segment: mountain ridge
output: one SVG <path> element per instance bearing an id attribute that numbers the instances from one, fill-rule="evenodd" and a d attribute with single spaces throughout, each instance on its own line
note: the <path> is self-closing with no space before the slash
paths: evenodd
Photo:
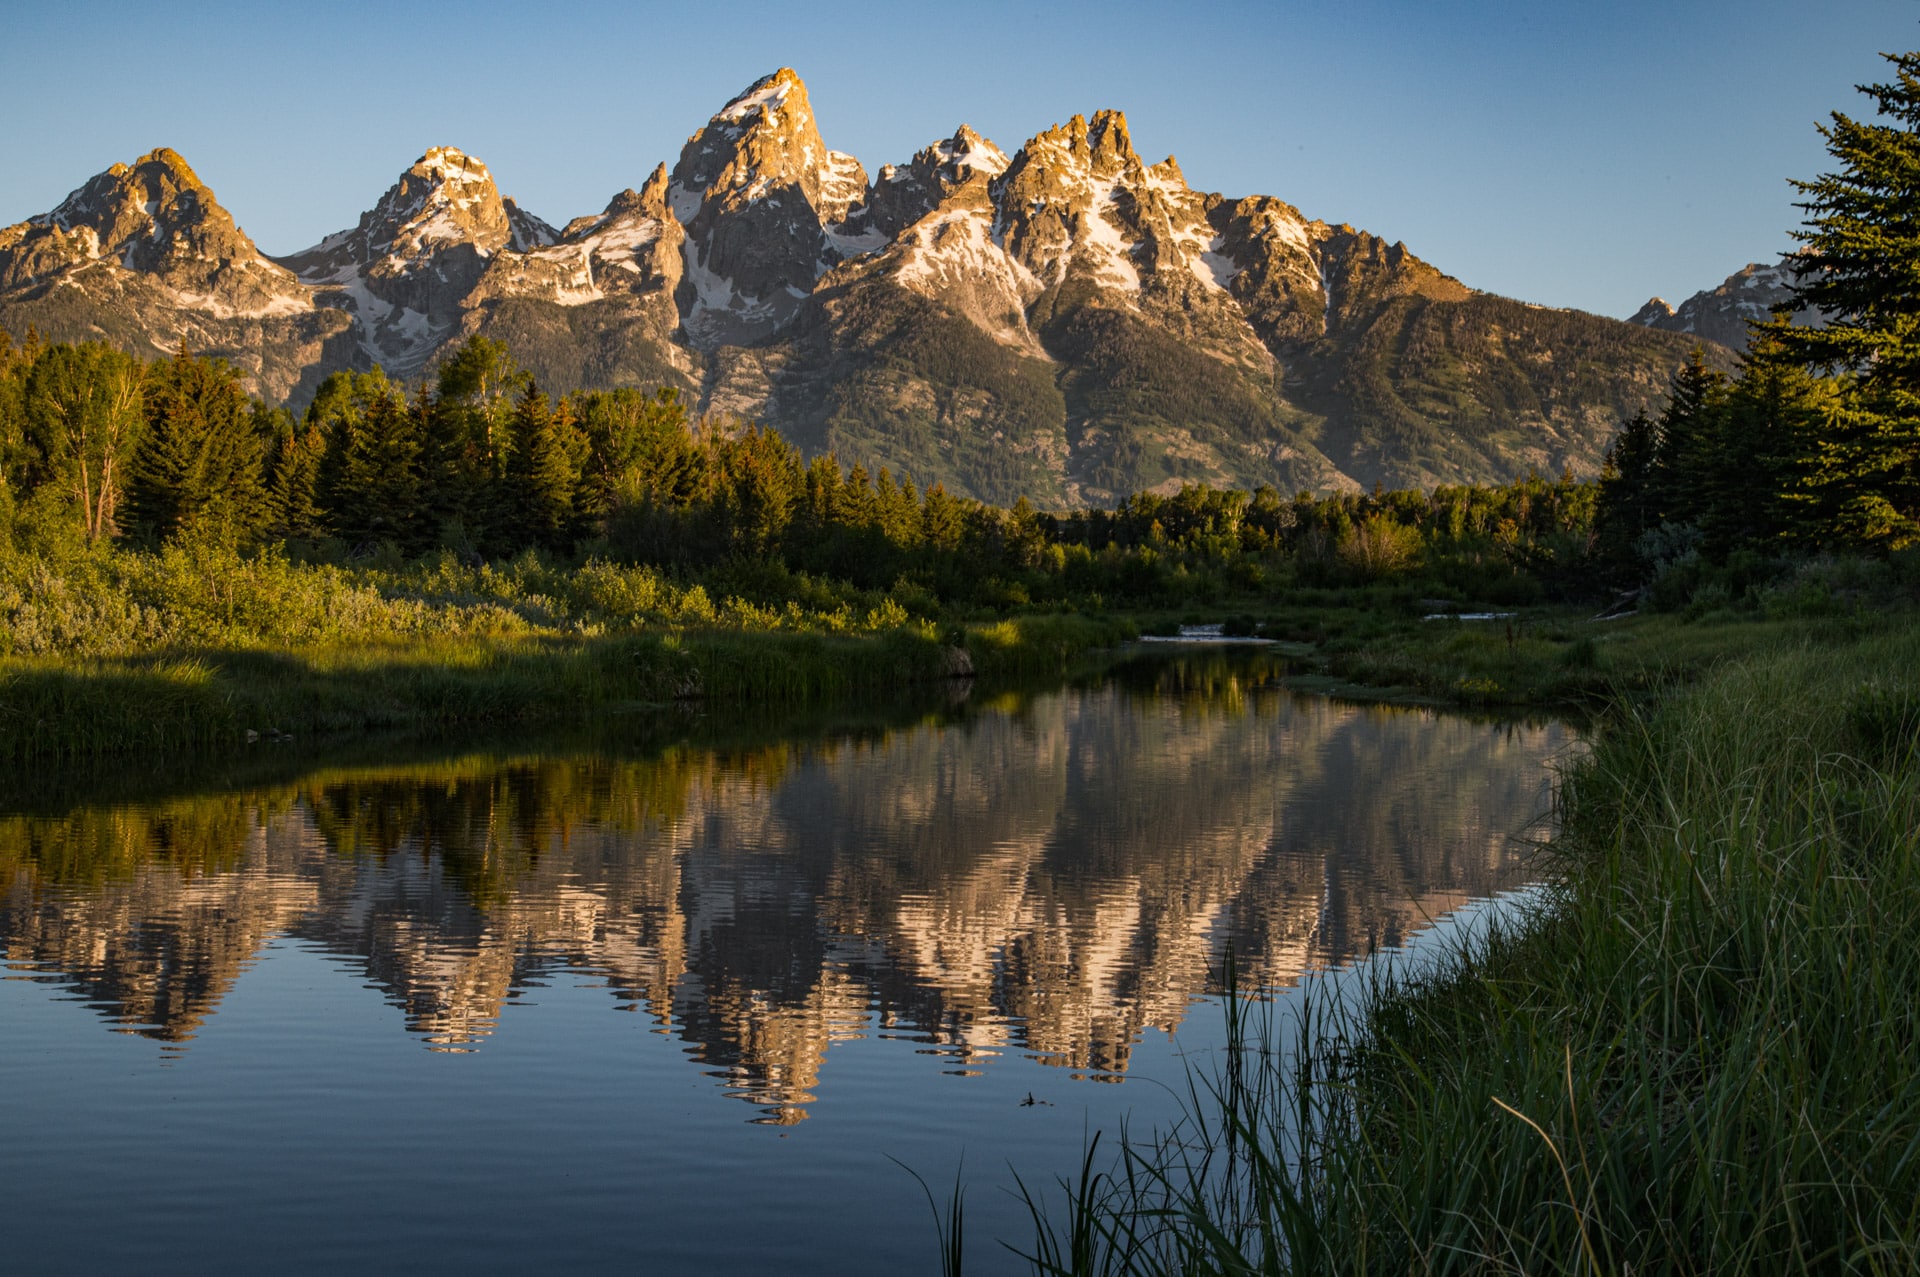
<path id="1" fill-rule="evenodd" d="M 731 99 L 641 184 L 557 228 L 502 196 L 484 162 L 451 145 L 428 148 L 354 225 L 279 259 L 263 255 L 176 154 L 163 149 L 98 175 L 52 212 L 0 231 L 0 325 L 62 339 L 104 338 L 145 354 L 186 343 L 232 360 L 260 393 L 298 403 L 328 371 L 381 365 L 401 377 L 425 376 L 452 347 L 476 334 L 506 341 L 519 361 L 553 390 L 664 381 L 695 397 L 702 411 L 775 425 L 802 446 L 990 500 L 1079 505 L 1192 482 L 1291 489 L 1508 480 L 1532 469 L 1594 473 L 1616 421 L 1656 402 L 1693 340 L 1641 326 L 1485 295 L 1373 233 L 1310 219 L 1283 199 L 1193 191 L 1172 156 L 1151 165 L 1135 152 L 1125 114 L 1107 109 L 1043 129 L 1010 154 L 965 125 L 876 175 L 825 143 L 801 77 L 783 67 Z"/>

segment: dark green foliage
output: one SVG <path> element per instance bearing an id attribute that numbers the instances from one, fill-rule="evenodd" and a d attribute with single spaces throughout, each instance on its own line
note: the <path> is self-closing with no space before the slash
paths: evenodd
<path id="1" fill-rule="evenodd" d="M 586 460 L 587 444 L 564 400 L 557 408 L 529 382 L 515 406 L 508 426 L 511 444 L 504 475 L 506 510 L 502 528 L 513 543 L 553 549 L 570 549 L 576 529 L 575 497 Z"/>
<path id="2" fill-rule="evenodd" d="M 1657 520 L 1654 492 L 1657 436 L 1655 424 L 1643 413 L 1638 413 L 1624 424 L 1608 452 L 1600 481 L 1596 512 L 1594 556 L 1603 575 L 1614 584 L 1636 584 L 1642 574 L 1638 546 L 1643 535 Z"/>
<path id="3" fill-rule="evenodd" d="M 1782 326 L 1776 338 L 1789 358 L 1840 377 L 1844 390 L 1827 410 L 1827 429 L 1819 444 L 1812 483 L 1835 518 L 1834 532 L 1848 540 L 1894 548 L 1920 541 L 1920 335 L 1913 318 L 1920 310 L 1920 52 L 1886 56 L 1896 72 L 1894 82 L 1861 86 L 1882 122 L 1862 122 L 1836 111 L 1821 133 L 1839 169 L 1795 186 L 1806 197 L 1807 230 L 1797 233 L 1808 249 L 1798 266 L 1797 304 L 1825 311 L 1828 322 L 1821 328 Z"/>
<path id="4" fill-rule="evenodd" d="M 650 395 L 630 387 L 575 396 L 574 409 L 588 448 L 578 501 L 582 514 L 593 519 L 605 516 L 623 501 L 653 499 L 674 502 L 687 501 L 695 487 L 688 412 L 677 388 L 663 385 Z"/>
<path id="5" fill-rule="evenodd" d="M 178 537 L 244 540 L 264 523 L 268 515 L 262 479 L 266 442 L 256 431 L 257 422 L 237 375 L 226 363 L 193 357 L 183 348 L 172 358 L 150 366 L 145 385 L 146 442 L 135 460 L 129 490 L 135 521 L 144 535 L 155 540 Z"/>
<path id="6" fill-rule="evenodd" d="M 1702 524 L 1715 501 L 1721 480 L 1721 458 L 1728 429 L 1726 376 L 1706 365 L 1703 349 L 1697 347 L 1675 377 L 1668 402 L 1655 426 L 1653 503 L 1661 519 L 1675 523 Z"/>
<path id="7" fill-rule="evenodd" d="M 1503 298 L 1477 294 L 1457 303 L 1413 295 L 1392 299 L 1334 349 L 1324 349 L 1303 365 L 1315 374 L 1288 386 L 1290 397 L 1326 418 L 1316 443 L 1347 474 L 1396 486 L 1456 483 L 1487 473 L 1524 474 L 1528 468 L 1597 470 L 1605 439 L 1589 427 L 1596 411 L 1620 421 L 1656 408 L 1676 362 L 1685 357 L 1691 339 L 1676 334 L 1601 321 L 1579 312 L 1532 307 Z M 1709 367 L 1730 367 L 1732 354 L 1716 346 L 1708 354 Z"/>
<path id="8" fill-rule="evenodd" d="M 1064 446 L 1066 407 L 1046 362 L 1011 351 L 967 319 L 930 300 L 899 290 L 883 297 L 875 289 L 826 294 L 822 314 L 804 338 L 834 370 L 820 412 L 824 425 L 821 438 L 796 440 L 812 450 L 829 451 L 845 461 L 877 468 L 883 459 L 929 481 L 976 493 L 989 502 L 1009 503 L 1022 495 L 1050 501 L 1062 498 L 1045 452 L 1053 440 Z"/>
<path id="9" fill-rule="evenodd" d="M 314 538 L 324 534 L 325 524 L 319 497 L 319 480 L 326 450 L 326 437 L 319 425 L 303 423 L 296 426 L 289 426 L 275 438 L 269 462 L 268 493 L 269 531 L 284 537 Z"/>
<path id="10" fill-rule="evenodd" d="M 1726 405 L 1727 425 L 1717 460 L 1718 481 L 1706 522 L 1709 542 L 1716 550 L 1729 551 L 1744 545 L 1816 544 L 1838 525 L 1845 498 L 1839 490 L 1822 483 L 1818 460 L 1823 432 L 1831 410 L 1832 382 L 1814 377 L 1785 354 L 1781 337 L 1788 325 L 1782 320 L 1757 328 L 1741 374 L 1732 384 Z"/>
<path id="11" fill-rule="evenodd" d="M 380 370 L 365 374 L 338 373 L 323 383 L 305 418 L 326 436 L 326 451 L 319 473 L 319 490 L 329 529 L 351 545 L 368 548 L 387 540 L 408 549 L 423 548 L 429 537 L 423 463 L 426 423 L 420 411 L 411 408 Z"/>

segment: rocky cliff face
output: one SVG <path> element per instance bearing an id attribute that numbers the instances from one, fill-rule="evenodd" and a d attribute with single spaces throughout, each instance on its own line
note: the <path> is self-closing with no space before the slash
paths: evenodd
<path id="1" fill-rule="evenodd" d="M 686 270 L 677 297 L 689 341 L 701 349 L 749 343 L 767 337 L 793 317 L 821 275 L 848 250 L 836 242 L 850 211 L 866 201 L 867 175 L 854 157 L 828 150 L 817 129 L 804 83 L 788 68 L 752 84 L 689 139 L 672 173 L 668 202 L 686 229 Z"/>
<path id="2" fill-rule="evenodd" d="M 502 197 L 484 163 L 450 146 L 427 150 L 354 226 L 278 262 L 264 258 L 171 151 L 101 174 L 54 212 L 0 232 L 0 324 L 73 340 L 98 335 L 146 353 L 188 344 L 235 359 L 262 392 L 299 401 L 328 370 L 380 364 L 403 376 L 426 375 L 449 346 L 477 333 L 507 341 L 521 364 L 554 389 L 670 381 L 697 395 L 703 409 L 758 418 L 812 448 L 1000 502 L 1083 503 L 1193 481 L 1293 488 L 1507 479 L 1531 469 L 1593 471 L 1620 417 L 1656 405 L 1694 338 L 1731 339 L 1691 302 L 1667 323 L 1649 310 L 1639 326 L 1482 295 L 1379 236 L 1314 220 L 1272 196 L 1230 197 L 1192 190 L 1172 157 L 1151 165 L 1135 152 L 1124 115 L 1106 110 L 1041 131 L 1011 155 L 966 126 L 870 179 L 857 161 L 826 146 L 802 80 L 786 68 L 749 85 L 690 138 L 677 160 L 559 231 Z M 1757 275 L 1735 290 L 1737 305 L 1764 304 Z"/>

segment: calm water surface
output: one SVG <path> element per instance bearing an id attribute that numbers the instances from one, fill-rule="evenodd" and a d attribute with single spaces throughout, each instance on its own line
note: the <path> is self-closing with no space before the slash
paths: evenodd
<path id="1" fill-rule="evenodd" d="M 1202 652 L 1143 660 L 1087 686 L 974 700 L 768 740 L 707 723 L 671 736 L 540 745 L 413 748 L 388 761 L 265 753 L 241 783 L 154 782 L 139 796 L 16 796 L 0 824 L 0 1199 L 6 1203 L 0 1269 L 14 1273 L 411 1270 L 870 1273 L 938 1271 L 930 1214 L 901 1160 L 944 1189 L 966 1178 L 970 1273 L 1025 1270 L 994 1238 L 1025 1241 L 1024 1208 L 1001 1187 L 1073 1170 L 1088 1132 L 1169 1120 L 1189 1061 L 1205 1062 L 1221 1036 L 1211 981 L 1230 942 L 1249 978 L 1277 989 L 1416 936 L 1436 918 L 1529 881 L 1525 835 L 1546 811 L 1551 763 L 1574 744 L 1570 730 L 1338 703 L 1281 690 L 1269 657 Z"/>

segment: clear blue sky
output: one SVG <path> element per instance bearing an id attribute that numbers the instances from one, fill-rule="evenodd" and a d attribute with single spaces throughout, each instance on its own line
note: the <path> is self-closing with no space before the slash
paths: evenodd
<path id="1" fill-rule="evenodd" d="M 969 122 L 1009 151 L 1049 124 L 1108 106 L 1123 109 L 1148 160 L 1175 153 L 1196 188 L 1280 196 L 1312 217 L 1364 227 L 1408 248 L 1469 285 L 1544 304 L 1625 316 L 1656 292 L 1675 301 L 1785 247 L 1799 218 L 1787 180 L 1829 167 L 1815 128 L 1834 109 L 1863 113 L 1853 84 L 1883 77 L 1878 51 L 1920 48 L 1917 0 L 1540 0 L 1331 0 L 1225 4 L 596 4 L 310 4 L 305 6 L 5 1 L 9 51 L 0 102 L 7 124 L 0 226 L 49 209 L 95 172 L 164 144 L 181 152 L 266 252 L 290 253 L 350 224 L 429 144 L 455 144 L 487 161 L 503 191 L 554 224 L 601 208 L 619 188 L 637 185 L 733 94 L 764 72 L 790 64 L 807 80 L 825 140 L 876 170 Z"/>

